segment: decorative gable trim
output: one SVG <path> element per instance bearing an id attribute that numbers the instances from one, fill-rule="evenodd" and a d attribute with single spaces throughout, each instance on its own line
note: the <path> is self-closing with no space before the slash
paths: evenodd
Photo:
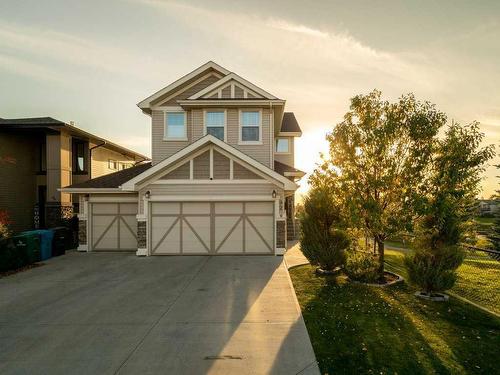
<path id="1" fill-rule="evenodd" d="M 264 99 L 263 97 L 255 92 L 244 86 L 238 83 L 234 80 L 230 80 L 228 83 L 202 96 L 203 99 L 217 98 L 219 99 L 224 98 L 223 92 L 229 88 L 230 95 L 229 98 L 232 99 L 245 99 L 249 98 Z M 236 88 L 239 88 L 242 92 L 241 97 L 236 97 Z"/>
<path id="2" fill-rule="evenodd" d="M 195 94 L 188 98 L 190 100 L 200 99 L 206 95 L 210 96 L 213 95 L 213 91 L 215 91 L 225 84 L 233 80 L 241 85 L 239 86 L 247 89 L 247 97 L 248 95 L 248 90 L 250 90 L 250 97 L 254 96 L 253 92 L 259 96 L 268 99 L 278 99 L 278 98 L 266 91 L 262 89 L 243 78 L 234 73 L 230 73 L 223 78 Z"/>
<path id="3" fill-rule="evenodd" d="M 196 69 L 190 73 L 184 76 L 167 86 L 148 97 L 137 104 L 138 108 L 144 109 L 149 108 L 152 102 L 160 97 L 165 94 L 173 90 L 192 79 L 198 75 L 209 69 L 212 69 L 219 72 L 223 75 L 227 75 L 231 73 L 228 70 L 217 64 L 212 61 L 210 61 Z"/>
<path id="4" fill-rule="evenodd" d="M 230 180 L 234 175 L 233 166 L 234 161 L 238 162 L 251 171 L 265 179 L 270 180 L 286 190 L 296 190 L 298 186 L 293 182 L 259 162 L 224 142 L 210 135 L 206 135 L 195 142 L 189 145 L 175 154 L 152 167 L 122 185 L 122 189 L 128 191 L 136 191 L 145 185 L 152 183 L 175 169 L 186 162 L 188 158 L 194 158 L 207 150 L 211 150 L 210 177 L 213 178 L 213 154 L 214 146 L 216 146 L 215 150 L 233 161 L 230 165 Z M 191 171 L 190 176 L 193 176 Z"/>

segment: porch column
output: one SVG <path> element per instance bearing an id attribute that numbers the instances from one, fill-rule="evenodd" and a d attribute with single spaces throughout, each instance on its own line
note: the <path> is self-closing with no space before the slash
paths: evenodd
<path id="1" fill-rule="evenodd" d="M 285 253 L 287 244 L 286 233 L 286 212 L 284 208 L 284 197 L 280 196 L 275 201 L 275 239 L 276 237 L 275 246 L 275 255 L 282 255 Z"/>

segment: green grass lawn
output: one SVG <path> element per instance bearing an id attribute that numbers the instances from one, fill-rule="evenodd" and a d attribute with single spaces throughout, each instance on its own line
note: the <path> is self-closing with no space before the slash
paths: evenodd
<path id="1" fill-rule="evenodd" d="M 475 221 L 480 224 L 491 225 L 493 224 L 495 220 L 494 218 L 480 217 L 475 217 L 474 220 Z"/>
<path id="2" fill-rule="evenodd" d="M 400 284 L 387 288 L 378 288 L 349 283 L 344 276 L 316 276 L 313 267 L 306 265 L 289 270 L 321 371 L 326 374 L 464 374 L 468 373 L 487 374 L 500 374 L 497 362 L 500 345 L 500 319 L 453 298 L 448 303 L 425 302 L 414 297 L 414 290 L 405 284 Z M 401 253 L 390 252 L 391 261 L 400 261 Z"/>
<path id="3" fill-rule="evenodd" d="M 500 262 L 492 259 L 484 254 L 478 252 L 472 257 L 466 258 L 464 262 L 457 271 L 458 276 L 456 284 L 451 290 L 454 293 L 499 314 L 500 314 L 500 292 L 498 292 L 500 276 Z M 386 250 L 385 257 L 388 269 L 400 274 L 404 277 L 407 277 L 403 264 L 404 253 L 396 250 Z"/>

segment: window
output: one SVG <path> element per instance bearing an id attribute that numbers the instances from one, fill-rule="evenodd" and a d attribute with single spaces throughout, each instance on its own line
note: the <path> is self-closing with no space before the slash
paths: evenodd
<path id="1" fill-rule="evenodd" d="M 87 174 L 87 158 L 88 158 L 87 154 L 88 146 L 87 142 L 77 139 L 73 139 L 73 153 L 72 155 L 73 173 L 82 174 Z"/>
<path id="2" fill-rule="evenodd" d="M 277 138 L 276 141 L 276 153 L 289 153 L 289 139 L 287 138 Z"/>
<path id="3" fill-rule="evenodd" d="M 165 119 L 165 139 L 186 140 L 187 136 L 186 127 L 186 119 L 185 112 L 166 112 Z"/>
<path id="4" fill-rule="evenodd" d="M 41 142 L 39 146 L 39 169 L 38 173 L 43 174 L 47 173 L 46 172 L 46 160 L 47 162 L 46 153 L 46 144 L 45 142 Z"/>
<path id="5" fill-rule="evenodd" d="M 121 167 L 122 171 L 123 169 L 127 169 L 133 166 L 131 163 L 121 163 Z"/>
<path id="6" fill-rule="evenodd" d="M 225 111 L 207 111 L 205 114 L 205 119 L 206 133 L 214 136 L 223 141 L 225 140 Z"/>
<path id="7" fill-rule="evenodd" d="M 119 169 L 118 168 L 118 162 L 115 160 L 109 159 L 108 162 L 108 169 L 115 170 Z"/>
<path id="8" fill-rule="evenodd" d="M 241 130 L 241 142 L 260 142 L 260 129 L 261 115 L 260 111 L 242 111 L 240 116 Z"/>

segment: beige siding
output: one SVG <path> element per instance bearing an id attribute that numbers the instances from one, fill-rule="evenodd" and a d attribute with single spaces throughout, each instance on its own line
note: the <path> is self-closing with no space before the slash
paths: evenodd
<path id="1" fill-rule="evenodd" d="M 237 180 L 240 179 L 261 179 L 263 178 L 249 170 L 238 163 L 234 162 L 233 165 L 233 178 Z"/>
<path id="2" fill-rule="evenodd" d="M 230 159 L 223 155 L 218 152 L 214 151 L 213 154 L 213 175 L 214 179 L 229 179 L 230 177 Z"/>
<path id="3" fill-rule="evenodd" d="M 229 86 L 221 90 L 221 96 L 224 100 L 225 99 L 231 98 L 231 87 Z"/>
<path id="4" fill-rule="evenodd" d="M 190 112 L 187 113 L 187 129 L 188 141 L 168 141 L 164 140 L 164 111 L 152 111 L 152 164 L 154 165 L 190 144 L 189 139 L 191 139 L 191 119 Z"/>
<path id="5" fill-rule="evenodd" d="M 170 106 L 174 105 L 178 105 L 177 100 L 181 100 L 186 99 L 214 83 L 220 79 L 212 75 L 204 80 L 186 89 L 179 90 L 177 94 L 173 97 L 161 103 L 160 105 Z"/>
<path id="6" fill-rule="evenodd" d="M 174 154 L 191 143 L 204 136 L 204 113 L 202 109 L 194 109 L 187 112 L 187 127 L 188 141 L 166 141 L 163 139 L 164 133 L 164 111 L 153 111 L 152 116 L 152 154 L 153 164 L 156 164 L 162 160 Z M 227 143 L 236 148 L 265 165 L 271 167 L 270 125 L 270 112 L 269 108 L 262 108 L 262 145 L 239 145 L 239 110 L 235 108 L 227 109 Z"/>
<path id="7" fill-rule="evenodd" d="M 261 195 L 271 197 L 274 189 L 279 196 L 283 197 L 283 190 L 274 185 L 269 183 L 255 184 L 245 184 L 241 183 L 235 184 L 224 184 L 208 183 L 206 184 L 190 184 L 168 185 L 157 185 L 153 184 L 145 187 L 139 191 L 140 203 L 140 213 L 143 213 L 143 198 L 146 191 L 150 191 L 152 201 L 155 196 L 185 196 L 189 195 L 196 196 L 228 197 L 231 196 L 248 196 Z"/>
<path id="8" fill-rule="evenodd" d="M 207 151 L 201 155 L 197 156 L 193 161 L 193 178 L 196 179 L 207 179 L 207 181 L 210 177 L 210 155 L 209 151 Z"/>
<path id="9" fill-rule="evenodd" d="M 117 152 L 108 149 L 104 147 L 97 147 L 91 151 L 92 160 L 91 161 L 91 178 L 94 178 L 108 174 L 116 172 L 117 170 L 109 168 L 109 159 L 117 161 L 121 163 L 129 163 L 134 164 L 134 157 L 126 156 Z M 94 146 L 91 143 L 90 147 Z"/>
<path id="10" fill-rule="evenodd" d="M 166 175 L 161 178 L 162 179 L 170 180 L 175 179 L 189 179 L 190 177 L 190 162 L 187 162 L 182 165 Z"/>
<path id="11" fill-rule="evenodd" d="M 290 149 L 288 154 L 283 154 L 275 153 L 274 155 L 274 159 L 280 162 L 288 165 L 293 167 L 294 165 L 294 137 L 287 137 L 289 140 L 289 145 Z M 275 145 L 273 145 L 273 146 L 275 150 Z M 285 137 L 281 137 L 279 138 L 283 138 Z"/>
<path id="12" fill-rule="evenodd" d="M 243 89 L 237 86 L 235 86 L 235 98 L 244 98 L 244 93 Z"/>

